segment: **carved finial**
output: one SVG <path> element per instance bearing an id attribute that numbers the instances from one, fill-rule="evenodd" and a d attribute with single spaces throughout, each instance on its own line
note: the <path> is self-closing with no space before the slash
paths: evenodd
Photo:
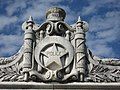
<path id="1" fill-rule="evenodd" d="M 29 26 L 30 26 L 35 28 L 35 24 L 33 20 L 32 16 L 30 16 L 29 19 L 22 24 L 22 28 L 23 30 L 27 30 Z M 34 25 L 34 26 L 33 27 L 33 25 Z"/>
<path id="2" fill-rule="evenodd" d="M 86 21 L 82 21 L 79 15 L 77 22 L 76 23 L 77 28 L 78 27 L 81 27 L 85 33 L 86 32 L 87 32 L 89 28 L 89 26 L 87 22 Z"/>
<path id="3" fill-rule="evenodd" d="M 61 21 L 59 20 L 63 21 L 65 19 L 66 13 L 62 8 L 54 7 L 51 8 L 47 11 L 46 16 L 47 20 L 56 21 Z"/>
<path id="4" fill-rule="evenodd" d="M 81 19 L 79 15 L 77 22 L 81 22 Z"/>
<path id="5" fill-rule="evenodd" d="M 33 18 L 34 17 L 30 16 L 27 22 L 33 22 Z"/>

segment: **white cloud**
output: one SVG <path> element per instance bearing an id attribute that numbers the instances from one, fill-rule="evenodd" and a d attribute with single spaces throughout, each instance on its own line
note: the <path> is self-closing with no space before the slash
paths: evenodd
<path id="1" fill-rule="evenodd" d="M 19 0 L 15 0 L 15 1 L 9 4 L 6 8 L 7 14 L 10 16 L 19 11 L 19 12 L 23 12 L 19 14 L 21 15 L 19 16 L 23 17 L 20 19 L 25 19 L 29 17 L 30 15 L 34 17 L 35 18 L 41 17 L 41 19 L 44 15 L 46 10 L 47 9 L 53 5 L 57 5 L 60 1 L 61 2 L 65 0 L 21 0 L 23 1 Z"/>
<path id="2" fill-rule="evenodd" d="M 87 4 L 88 2 L 88 6 L 84 7 L 83 6 L 82 13 L 83 17 L 84 15 L 88 15 L 95 12 L 99 10 L 99 8 L 104 7 L 109 7 L 110 6 L 110 9 L 112 4 L 112 7 L 119 7 L 120 3 L 119 4 L 119 0 L 91 0 L 93 1 L 89 0 L 88 0 Z M 108 6 L 106 6 L 107 4 Z M 109 4 L 109 5 L 108 5 L 108 4 Z"/>
<path id="3" fill-rule="evenodd" d="M 97 16 L 93 16 L 89 22 L 90 26 L 90 29 L 87 37 L 88 41 L 87 43 L 89 48 L 93 50 L 91 51 L 93 51 L 95 55 L 101 56 L 114 57 L 116 53 L 115 54 L 114 48 L 109 45 L 110 43 L 113 44 L 111 43 L 115 44 L 119 39 L 118 37 L 120 36 L 120 25 L 119 21 L 120 21 L 119 15 L 120 17 L 120 12 L 116 11 L 110 11 L 112 12 L 108 12 L 103 16 L 105 17 Z M 90 34 L 93 33 L 95 34 Z"/>
<path id="4" fill-rule="evenodd" d="M 54 7 L 55 6 L 63 8 L 66 12 L 70 12 L 66 14 L 68 15 L 67 16 L 66 21 L 70 22 L 74 20 L 75 17 L 73 16 L 76 15 L 74 11 L 71 11 L 69 7 L 67 6 L 60 5 L 59 2 L 65 1 L 63 0 L 54 0 L 56 1 L 52 0 L 48 0 L 48 1 L 43 0 L 41 1 L 33 2 L 31 6 L 32 7 L 27 8 L 25 13 L 22 15 L 23 20 L 27 19 L 30 15 L 34 18 L 39 20 L 44 19 L 45 19 L 45 16 L 46 12 L 50 7 Z"/>
<path id="5" fill-rule="evenodd" d="M 6 26 L 8 25 L 16 22 L 18 18 L 15 16 L 10 17 L 6 16 L 0 16 L 0 30 L 1 30 Z"/>
<path id="6" fill-rule="evenodd" d="M 26 9 L 26 11 L 22 16 L 23 18 L 21 19 L 25 20 L 31 15 L 33 18 L 38 19 L 39 17 L 39 19 L 43 18 L 44 15 L 45 17 L 45 13 L 46 9 L 51 5 L 47 5 L 46 3 L 46 5 L 38 3 L 38 4 L 34 6 L 34 3 L 33 6 Z"/>
<path id="7" fill-rule="evenodd" d="M 112 12 L 107 12 L 105 16 L 104 17 L 99 15 L 95 16 L 93 16 L 89 22 L 90 26 L 90 31 L 98 32 L 99 29 L 101 31 L 102 30 L 115 29 L 119 27 L 120 26 L 119 19 L 120 21 L 120 17 L 118 16 L 120 16 L 120 12 L 118 11 L 110 11 Z"/>
<path id="8" fill-rule="evenodd" d="M 113 57 L 115 55 L 113 51 L 113 48 L 108 46 L 105 44 L 101 44 L 98 42 L 96 42 L 96 45 L 95 44 L 95 42 L 91 42 L 94 43 L 94 44 L 91 45 L 94 45 L 94 47 L 92 47 L 92 50 L 93 54 L 98 56 L 105 57 Z"/>
<path id="9" fill-rule="evenodd" d="M 70 19 L 67 19 L 65 20 L 70 22 L 74 20 L 74 15 L 76 15 L 76 14 L 73 10 L 72 12 L 68 6 L 64 6 L 59 4 L 60 2 L 64 2 L 64 0 L 24 0 L 20 1 L 22 0 L 17 1 L 19 0 L 14 0 L 14 2 L 12 2 L 5 8 L 8 16 L 12 16 L 17 12 L 19 12 L 18 16 L 17 14 L 16 14 L 19 18 L 20 16 L 19 21 L 23 21 L 29 18 L 30 14 L 33 18 L 37 19 L 41 19 L 39 20 L 44 19 L 45 19 L 45 16 L 46 10 L 50 8 L 50 7 L 57 6 L 64 8 L 67 12 L 68 12 L 70 13 L 66 16 Z M 71 2 L 71 0 L 66 1 L 69 2 Z"/>
<path id="10" fill-rule="evenodd" d="M 1 34 L 0 37 L 0 56 L 3 56 L 7 54 L 9 55 L 13 54 L 18 51 L 18 50 L 22 44 L 23 42 L 23 36 L 17 35 L 5 35 Z"/>
<path id="11" fill-rule="evenodd" d="M 62 0 L 21 0 L 23 1 L 19 0 L 15 0 L 10 2 L 9 2 L 6 7 L 5 9 L 7 13 L 8 14 L 4 16 L 0 16 L 0 30 L 3 30 L 5 26 L 9 27 L 7 26 L 14 24 L 18 25 L 16 23 L 21 21 L 25 21 L 30 15 L 34 17 L 33 18 L 40 20 L 41 18 L 45 17 L 45 13 L 47 9 L 53 5 L 53 4 L 57 6 L 59 2 L 64 1 Z M 9 54 L 6 56 L 8 56 L 14 53 L 19 49 L 21 45 L 23 40 L 21 36 L 19 35 L 5 35 L 1 34 L 0 37 L 0 55 L 3 56 L 7 54 Z M 65 7 L 63 8 L 69 8 L 67 7 L 63 6 Z M 15 15 L 17 16 L 12 16 Z M 21 13 L 18 13 L 19 12 Z M 14 27 L 13 28 L 14 30 Z"/>
<path id="12" fill-rule="evenodd" d="M 84 7 L 82 10 L 82 15 L 87 15 L 91 13 L 96 12 L 96 8 L 95 7 L 97 6 L 93 5 L 89 5 L 91 6 Z"/>
<path id="13" fill-rule="evenodd" d="M 70 9 L 69 6 L 67 6 L 59 5 L 59 7 L 63 8 L 65 10 L 66 14 L 65 22 L 72 24 L 76 22 L 74 22 L 72 22 L 76 20 L 77 21 L 78 16 L 77 13 Z"/>
<path id="14" fill-rule="evenodd" d="M 11 16 L 17 11 L 21 10 L 22 11 L 25 7 L 26 9 L 26 5 L 27 6 L 25 1 L 27 0 L 22 1 L 20 0 L 16 0 L 11 3 L 7 5 L 9 6 L 6 7 L 7 14 L 10 16 Z"/>
<path id="15" fill-rule="evenodd" d="M 91 14 L 92 13 L 99 11 L 99 9 L 105 7 L 103 8 L 110 7 L 108 8 L 114 7 L 118 8 L 119 6 L 119 2 L 117 3 L 116 4 L 117 0 L 93 0 L 95 1 L 88 0 L 88 6 L 84 7 L 83 7 L 82 11 L 75 12 L 75 11 L 72 10 L 69 5 L 64 5 L 58 4 L 65 1 L 63 0 L 15 0 L 14 2 L 10 1 L 12 2 L 6 6 L 6 9 L 7 15 L 3 16 L 0 16 L 0 30 L 1 30 L 5 27 L 13 23 L 15 24 L 15 23 L 19 22 L 24 21 L 29 18 L 30 15 L 34 17 L 33 18 L 37 19 L 39 24 L 41 23 L 41 19 L 44 19 L 46 10 L 50 8 L 52 6 L 58 6 L 63 8 L 67 12 L 67 16 L 65 20 L 67 22 L 71 23 L 71 24 L 75 23 L 75 20 L 77 20 L 77 17 L 79 13 L 80 12 L 80 15 L 86 16 Z M 87 35 L 87 41 L 88 46 L 92 51 L 95 55 L 106 56 L 111 56 L 111 57 L 115 55 L 114 49 L 107 44 L 114 42 L 118 40 L 120 35 L 120 25 L 119 21 L 120 12 L 112 10 L 103 15 L 104 14 L 99 15 L 95 15 L 90 19 L 89 23 L 90 29 Z M 21 42 L 16 41 L 18 40 L 22 41 L 21 36 L 13 35 L 2 35 L 0 36 L 1 42 L 0 40 L 0 45 L 4 45 L 4 47 L 0 48 L 1 52 L 0 51 L 0 55 L 2 55 L 6 54 L 7 50 L 10 53 L 17 52 L 15 51 L 19 48 L 16 45 L 23 43 Z M 75 1 L 73 0 L 67 0 L 68 2 L 72 3 Z M 15 16 L 12 15 L 17 15 Z M 14 49 L 13 47 L 14 45 Z M 10 47 L 12 48 L 9 48 Z"/>

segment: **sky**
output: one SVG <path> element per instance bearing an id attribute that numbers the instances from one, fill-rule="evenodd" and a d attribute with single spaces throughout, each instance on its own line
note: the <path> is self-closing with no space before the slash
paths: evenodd
<path id="1" fill-rule="evenodd" d="M 89 30 L 86 34 L 86 43 L 88 48 L 92 51 L 93 55 L 95 55 L 102 58 L 120 58 L 120 0 L 0 0 L 0 57 L 8 57 L 15 54 L 20 48 L 22 46 L 23 42 L 24 32 L 21 27 L 22 23 L 28 19 L 30 15 L 32 16 L 35 22 L 36 23 L 40 24 L 44 22 L 46 20 L 45 16 L 46 10 L 47 10 L 51 7 L 57 6 L 62 8 L 66 11 L 67 15 L 65 21 L 67 23 L 71 25 L 75 23 L 79 15 L 83 21 L 87 21 L 89 24 Z"/>

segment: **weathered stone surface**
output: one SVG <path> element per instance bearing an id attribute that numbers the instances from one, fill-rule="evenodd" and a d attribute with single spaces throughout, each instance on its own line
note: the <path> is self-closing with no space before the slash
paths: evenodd
<path id="1" fill-rule="evenodd" d="M 48 90 L 119 90 L 120 88 L 120 84 L 118 83 L 75 83 L 61 84 L 57 84 L 53 83 L 49 84 L 42 83 L 28 82 L 10 82 L 12 83 L 8 82 L 1 82 L 0 85 L 0 89 L 8 90 L 11 89 L 15 89 L 19 90 L 23 89 L 28 90 L 26 89 L 33 90 L 45 90 L 43 89 Z"/>
<path id="2" fill-rule="evenodd" d="M 47 88 L 54 89 L 52 88 L 58 89 L 62 88 L 62 89 L 66 88 L 67 89 L 91 89 L 110 88 L 101 84 L 87 83 L 83 84 L 79 82 L 119 82 L 120 82 L 120 61 L 114 61 L 117 59 L 109 59 L 105 61 L 96 56 L 92 55 L 92 52 L 88 49 L 86 45 L 86 41 L 85 37 L 89 27 L 87 22 L 82 20 L 79 16 L 78 20 L 71 26 L 64 22 L 64 21 L 66 14 L 64 10 L 60 8 L 56 7 L 53 8 L 49 9 L 46 15 L 46 21 L 40 25 L 34 22 L 32 17 L 30 16 L 29 20 L 24 22 L 22 25 L 22 29 L 25 31 L 24 36 L 24 43 L 19 52 L 13 56 L 12 56 L 8 58 L 0 58 L 0 80 L 1 84 L 0 87 L 3 88 L 3 86 L 8 85 L 6 88 L 10 88 L 12 84 L 17 88 L 21 87 L 25 88 L 25 86 L 29 88 L 40 88 L 40 89 L 44 88 L 49 89 Z M 21 82 L 38 82 L 36 83 L 19 83 Z M 71 81 L 71 84 L 55 84 L 58 83 L 70 83 Z M 113 87 L 118 88 L 116 84 L 113 84 Z M 112 84 L 105 84 L 107 85 L 112 87 Z M 48 84 L 42 84 L 41 82 L 47 83 Z M 10 82 L 11 83 L 7 83 L 4 81 Z M 78 82 L 74 84 L 73 82 Z M 94 86 L 98 85 L 98 87 Z"/>

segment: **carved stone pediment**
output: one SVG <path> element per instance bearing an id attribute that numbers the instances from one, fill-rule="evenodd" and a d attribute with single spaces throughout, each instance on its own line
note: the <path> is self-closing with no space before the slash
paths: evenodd
<path id="1" fill-rule="evenodd" d="M 35 23 L 34 22 L 31 16 L 28 21 L 26 21 L 22 24 L 22 28 L 25 32 L 24 37 L 24 43 L 23 45 L 17 54 L 8 58 L 0 58 L 0 81 L 25 81 L 46 82 L 59 82 L 63 83 L 68 82 L 74 82 L 72 81 L 79 82 L 119 82 L 120 80 L 120 76 L 119 61 L 112 60 L 111 62 L 109 58 L 107 61 L 103 61 L 103 60 L 95 56 L 93 56 L 91 52 L 87 47 L 85 43 L 86 42 L 85 38 L 85 34 L 88 30 L 88 23 L 84 21 L 82 21 L 79 17 L 77 22 L 73 25 L 71 26 L 64 22 L 64 21 L 66 14 L 64 10 L 56 7 L 49 9 L 46 15 L 46 21 L 40 25 Z"/>

